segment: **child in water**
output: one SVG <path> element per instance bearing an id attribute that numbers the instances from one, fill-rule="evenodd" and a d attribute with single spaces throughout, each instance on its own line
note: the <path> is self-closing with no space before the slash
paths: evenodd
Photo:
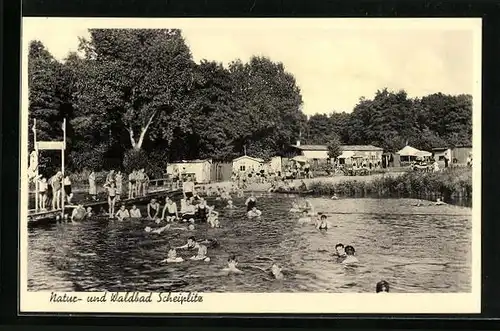
<path id="1" fill-rule="evenodd" d="M 387 281 L 383 280 L 376 284 L 376 293 L 389 293 L 390 289 L 389 283 Z"/>
<path id="2" fill-rule="evenodd" d="M 302 213 L 302 218 L 301 216 L 298 220 L 298 223 L 301 224 L 311 223 L 311 218 L 308 214 L 308 211 L 304 210 Z"/>
<path id="3" fill-rule="evenodd" d="M 236 259 L 236 256 L 233 255 L 228 258 L 228 267 L 223 269 L 223 271 L 227 272 L 228 274 L 230 273 L 234 273 L 241 274 L 244 272 L 235 267 L 239 264 L 238 263 Z"/>
<path id="4" fill-rule="evenodd" d="M 355 252 L 355 250 L 353 246 L 347 245 L 345 248 L 346 257 L 342 262 L 342 264 L 355 264 L 359 262 L 359 260 L 354 256 Z"/>
<path id="5" fill-rule="evenodd" d="M 261 216 L 262 214 L 263 213 L 254 206 L 252 209 L 247 212 L 247 216 L 250 218 L 256 218 Z"/>
<path id="6" fill-rule="evenodd" d="M 271 272 L 275 279 L 279 280 L 283 280 L 284 278 L 284 276 L 282 272 L 282 267 L 277 264 L 273 264 L 271 268 Z"/>
<path id="7" fill-rule="evenodd" d="M 121 205 L 120 209 L 117 211 L 116 216 L 119 221 L 122 221 L 127 218 L 131 218 L 130 217 L 129 211 L 126 209 L 125 205 Z"/>
<path id="8" fill-rule="evenodd" d="M 83 220 L 86 216 L 86 214 L 87 214 L 85 209 L 82 205 L 78 205 L 77 207 L 73 209 L 71 216 L 71 222 L 79 221 Z"/>
<path id="9" fill-rule="evenodd" d="M 344 246 L 342 243 L 338 243 L 335 247 L 335 251 L 336 251 L 334 255 L 335 256 L 337 257 L 337 262 L 340 263 L 344 261 L 344 260 L 347 256 L 345 252 Z"/>
<path id="10" fill-rule="evenodd" d="M 206 256 L 208 250 L 206 246 L 204 245 L 198 245 L 198 251 L 196 256 L 193 256 L 189 259 L 194 260 L 202 260 L 205 262 L 209 262 L 210 260 L 210 258 Z"/>
<path id="11" fill-rule="evenodd" d="M 181 257 L 177 257 L 176 249 L 174 248 L 170 248 L 168 252 L 167 259 L 166 259 L 161 262 L 174 263 L 182 262 L 185 260 Z"/>
<path id="12" fill-rule="evenodd" d="M 327 230 L 329 226 L 329 222 L 327 220 L 327 216 L 323 214 L 323 215 L 319 216 L 321 217 L 316 221 L 316 228 L 319 230 Z"/>
<path id="13" fill-rule="evenodd" d="M 212 207 L 208 207 L 208 213 L 207 222 L 209 223 L 212 228 L 219 228 L 220 226 L 218 218 L 219 213 L 216 211 L 215 210 L 215 206 L 210 206 Z"/>
<path id="14" fill-rule="evenodd" d="M 138 209 L 136 205 L 133 205 L 129 212 L 130 212 L 130 217 L 133 218 L 140 218 L 142 217 L 140 209 Z"/>
<path id="15" fill-rule="evenodd" d="M 227 205 L 225 208 L 230 209 L 232 209 L 236 207 L 233 205 L 233 201 L 232 200 L 228 200 Z"/>

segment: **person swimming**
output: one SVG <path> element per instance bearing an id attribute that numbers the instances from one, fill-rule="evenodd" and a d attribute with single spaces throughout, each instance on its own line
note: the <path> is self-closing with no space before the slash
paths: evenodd
<path id="1" fill-rule="evenodd" d="M 230 209 L 234 209 L 235 207 L 232 200 L 231 199 L 227 201 L 227 204 L 225 208 Z"/>
<path id="2" fill-rule="evenodd" d="M 125 205 L 122 204 L 120 207 L 120 209 L 116 212 L 116 216 L 119 221 L 123 221 L 126 218 L 130 218 L 130 214 L 128 210 L 126 209 Z"/>
<path id="3" fill-rule="evenodd" d="M 250 218 L 256 218 L 261 216 L 262 214 L 262 212 L 256 208 L 256 206 L 255 205 L 252 209 L 247 212 L 247 216 Z"/>
<path id="4" fill-rule="evenodd" d="M 77 207 L 73 209 L 71 216 L 71 218 L 70 218 L 72 222 L 79 221 L 83 220 L 87 215 L 87 213 L 83 205 L 78 205 Z"/>
<path id="5" fill-rule="evenodd" d="M 170 228 L 170 224 L 168 224 L 164 226 L 159 228 L 154 229 L 150 227 L 149 226 L 145 227 L 145 232 L 150 233 L 154 233 L 159 234 L 165 230 Z"/>
<path id="6" fill-rule="evenodd" d="M 390 287 L 388 282 L 384 280 L 382 280 L 376 284 L 376 293 L 389 293 L 390 291 Z"/>
<path id="7" fill-rule="evenodd" d="M 237 268 L 238 263 L 235 255 L 233 255 L 228 258 L 227 266 L 228 264 L 227 268 L 222 269 L 229 274 L 230 273 L 234 273 L 241 274 L 244 272 Z"/>
<path id="8" fill-rule="evenodd" d="M 167 255 L 167 259 L 160 261 L 162 262 L 173 263 L 177 263 L 182 262 L 185 260 L 181 257 L 179 257 L 178 258 L 177 253 L 175 248 L 170 248 Z"/>
<path id="9" fill-rule="evenodd" d="M 201 260 L 205 262 L 209 262 L 210 260 L 210 259 L 207 255 L 208 250 L 206 246 L 202 244 L 199 244 L 198 246 L 198 250 L 197 255 L 191 257 L 190 259 L 193 260 L 197 260 L 197 261 Z"/>
<path id="10" fill-rule="evenodd" d="M 194 249 L 198 249 L 199 245 L 196 241 L 195 237 L 194 236 L 190 236 L 192 237 L 189 237 L 186 244 L 182 246 L 176 247 L 176 249 L 190 249 L 188 250 Z"/>
<path id="11" fill-rule="evenodd" d="M 355 264 L 359 262 L 359 260 L 354 256 L 355 252 L 355 250 L 353 246 L 347 245 L 345 248 L 346 257 L 342 262 L 342 264 Z"/>
<path id="12" fill-rule="evenodd" d="M 199 242 L 199 243 L 204 245 L 211 249 L 215 248 L 219 246 L 219 244 L 218 240 L 214 238 L 209 238 L 211 239 L 206 239 L 202 241 Z"/>
<path id="13" fill-rule="evenodd" d="M 301 217 L 298 219 L 298 223 L 301 224 L 311 223 L 311 218 L 308 214 L 308 211 L 303 209 Z"/>
<path id="14" fill-rule="evenodd" d="M 136 205 L 133 205 L 129 212 L 131 218 L 140 218 L 142 217 L 140 209 L 138 209 Z"/>
<path id="15" fill-rule="evenodd" d="M 344 246 L 342 243 L 338 243 L 335 247 L 335 251 L 334 256 L 338 257 L 337 258 L 337 263 L 342 263 L 347 256 L 348 255 L 346 255 Z"/>
<path id="16" fill-rule="evenodd" d="M 247 212 L 251 211 L 253 208 L 257 206 L 257 200 L 253 192 L 252 192 L 250 196 L 246 201 L 245 204 L 247 207 Z"/>
<path id="17" fill-rule="evenodd" d="M 329 222 L 327 220 L 327 216 L 323 214 L 323 215 L 319 216 L 321 217 L 316 221 L 316 228 L 319 230 L 327 230 L 329 226 Z"/>
<path id="18" fill-rule="evenodd" d="M 220 226 L 219 220 L 218 218 L 219 214 L 216 210 L 215 212 L 215 206 L 210 206 L 212 207 L 208 207 L 208 214 L 207 221 L 213 229 L 214 228 L 219 228 Z"/>
<path id="19" fill-rule="evenodd" d="M 292 208 L 288 211 L 291 213 L 297 213 L 301 212 L 300 206 L 299 206 L 297 202 L 294 201 L 292 204 Z"/>
<path id="20" fill-rule="evenodd" d="M 88 206 L 90 207 L 87 207 L 86 212 L 86 216 L 88 217 L 92 217 L 94 215 L 93 212 L 92 207 Z"/>
<path id="21" fill-rule="evenodd" d="M 275 279 L 279 280 L 283 280 L 284 278 L 284 276 L 282 272 L 282 267 L 277 264 L 273 264 L 271 268 L 271 273 Z"/>

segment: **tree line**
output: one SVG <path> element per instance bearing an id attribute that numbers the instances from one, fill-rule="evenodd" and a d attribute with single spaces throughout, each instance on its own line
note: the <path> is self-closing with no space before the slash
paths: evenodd
<path id="1" fill-rule="evenodd" d="M 244 153 L 263 158 L 280 155 L 300 136 L 304 143 L 319 144 L 374 144 L 390 151 L 400 148 L 407 140 L 417 148 L 441 145 L 470 143 L 471 137 L 472 97 L 467 95 L 454 96 L 435 94 L 419 99 L 410 99 L 404 91 L 394 92 L 380 89 L 372 100 L 361 98 L 351 114 L 334 112 L 329 115 L 315 115 L 308 118 L 302 111 L 302 95 L 294 77 L 282 64 L 266 57 L 254 56 L 245 63 L 238 59 L 225 66 L 215 61 L 203 60 L 199 63 L 195 62 L 180 30 L 172 29 L 90 29 L 88 39 L 80 38 L 79 47 L 82 57 L 72 52 L 62 61 L 57 61 L 40 41 L 31 41 L 29 49 L 28 73 L 29 77 L 29 115 L 31 127 L 33 119 L 37 118 L 37 140 L 61 139 L 60 123 L 64 117 L 68 120 L 67 137 L 68 167 L 72 170 L 122 168 L 146 168 L 151 173 L 163 172 L 166 162 L 185 159 L 208 158 L 221 161 L 228 161 Z M 58 153 L 42 152 L 40 166 L 49 169 L 58 166 Z M 30 129 L 30 144 L 34 141 Z"/>

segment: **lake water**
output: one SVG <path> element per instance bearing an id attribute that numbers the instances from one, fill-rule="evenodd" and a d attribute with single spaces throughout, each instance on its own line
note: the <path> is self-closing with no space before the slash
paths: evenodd
<path id="1" fill-rule="evenodd" d="M 157 226 L 152 221 L 130 220 L 122 222 L 100 219 L 88 220 L 79 224 L 56 224 L 29 228 L 28 287 L 30 291 L 166 291 L 170 290 L 208 292 L 374 292 L 375 284 L 383 278 L 390 283 L 392 292 L 420 293 L 451 292 L 471 292 L 471 209 L 457 206 L 434 206 L 412 207 L 416 200 L 402 199 L 343 199 L 335 201 L 318 198 L 309 198 L 317 211 L 326 213 L 332 226 L 327 232 L 320 232 L 312 225 L 298 225 L 297 218 L 288 214 L 294 196 L 266 195 L 258 198 L 258 206 L 264 213 L 262 220 L 248 220 L 245 216 L 244 199 L 235 199 L 236 211 L 222 210 L 222 203 L 213 201 L 220 211 L 221 229 L 208 229 L 206 224 L 199 225 L 194 232 L 176 230 L 166 231 L 160 234 L 151 234 L 144 231 L 145 226 Z M 175 264 L 159 263 L 165 258 L 168 245 L 181 246 L 191 234 L 199 239 L 217 238 L 221 247 L 209 249 L 210 262 L 188 261 Z M 354 245 L 360 263 L 358 267 L 346 267 L 337 263 L 332 255 L 336 243 L 340 243 Z M 221 276 L 220 270 L 226 266 L 228 257 L 234 253 L 244 274 Z M 285 281 L 272 280 L 267 271 L 274 261 L 284 266 Z M 179 250 L 178 255 L 188 258 L 195 253 Z"/>

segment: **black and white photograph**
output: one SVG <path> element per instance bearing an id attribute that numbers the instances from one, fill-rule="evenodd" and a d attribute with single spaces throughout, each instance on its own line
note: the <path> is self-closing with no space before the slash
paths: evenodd
<path id="1" fill-rule="evenodd" d="M 201 19 L 89 19 L 91 18 L 23 18 L 20 250 L 21 311 L 94 312 L 171 312 L 390 313 L 470 313 L 480 311 L 481 50 L 481 19 Z"/>

